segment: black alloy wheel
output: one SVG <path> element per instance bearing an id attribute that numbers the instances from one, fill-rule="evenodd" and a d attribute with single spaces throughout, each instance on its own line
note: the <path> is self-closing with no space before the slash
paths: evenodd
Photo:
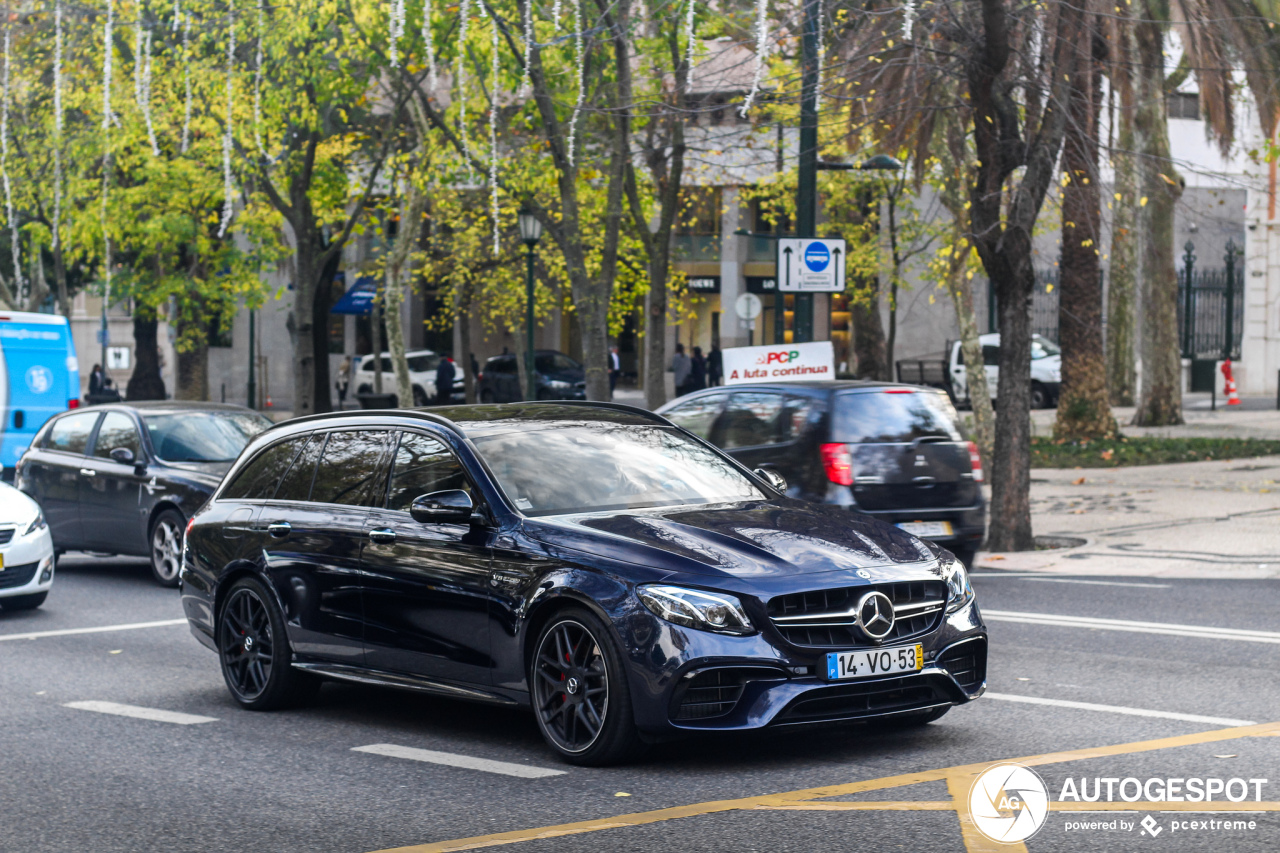
<path id="1" fill-rule="evenodd" d="M 180 580 L 182 548 L 185 524 L 185 518 L 174 509 L 165 509 L 160 512 L 152 523 L 150 541 L 150 560 L 153 577 L 158 584 L 167 587 L 177 587 Z"/>
<path id="2" fill-rule="evenodd" d="M 250 710 L 268 710 L 289 706 L 312 698 L 320 683 L 313 676 L 293 670 L 283 619 L 277 607 L 263 586 L 254 578 L 242 578 L 234 583 L 219 614 L 217 640 L 222 673 L 230 693 L 241 706 Z"/>
<path id="3" fill-rule="evenodd" d="M 531 664 L 530 680 L 536 718 L 544 738 L 566 761 L 576 764 L 599 766 L 616 763 L 634 755 L 641 745 L 635 728 L 630 696 L 622 661 L 607 630 L 594 616 L 584 610 L 572 609 L 556 615 L 541 632 Z"/>
<path id="4" fill-rule="evenodd" d="M 1040 409 L 1049 407 L 1049 397 L 1047 391 L 1043 385 L 1038 382 L 1033 382 L 1031 386 L 1030 399 L 1030 409 Z"/>

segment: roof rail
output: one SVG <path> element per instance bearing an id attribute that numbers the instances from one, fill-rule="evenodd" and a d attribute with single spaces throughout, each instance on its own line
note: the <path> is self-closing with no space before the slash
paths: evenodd
<path id="1" fill-rule="evenodd" d="M 318 413 L 296 417 L 274 424 L 267 431 L 279 427 L 335 417 L 345 417 L 354 418 L 371 415 L 388 414 L 421 418 L 449 428 L 461 436 L 464 432 L 454 421 L 418 408 L 395 408 L 393 409 L 369 409 L 343 410 L 334 412 Z"/>
<path id="2" fill-rule="evenodd" d="M 671 424 L 667 419 L 649 410 L 639 407 L 625 404 L 599 401 L 577 400 L 550 400 L 537 402 L 552 403 L 558 405 L 592 408 L 603 408 L 636 414 L 661 424 L 666 425 Z"/>

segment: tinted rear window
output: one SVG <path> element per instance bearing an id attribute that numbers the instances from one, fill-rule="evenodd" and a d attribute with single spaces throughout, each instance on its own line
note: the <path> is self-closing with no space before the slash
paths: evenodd
<path id="1" fill-rule="evenodd" d="M 914 391 L 907 393 L 894 393 L 897 389 L 887 391 L 872 391 L 837 395 L 832 420 L 832 440 L 837 442 L 862 443 L 911 442 L 923 437 L 936 437 L 955 441 L 962 440 L 955 410 L 945 393 L 930 391 Z"/>
<path id="2" fill-rule="evenodd" d="M 243 468 L 221 493 L 221 499 L 270 500 L 274 495 L 280 480 L 308 436 L 302 436 L 275 444 L 261 452 Z"/>

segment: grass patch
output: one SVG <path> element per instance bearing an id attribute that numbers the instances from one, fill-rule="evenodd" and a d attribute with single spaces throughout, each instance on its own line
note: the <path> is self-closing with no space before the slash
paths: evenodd
<path id="1" fill-rule="evenodd" d="M 1121 437 L 1117 439 L 1059 443 L 1050 438 L 1032 437 L 1032 468 L 1103 468 L 1199 461 L 1228 460 L 1280 454 L 1280 440 L 1228 438 L 1195 438 Z"/>

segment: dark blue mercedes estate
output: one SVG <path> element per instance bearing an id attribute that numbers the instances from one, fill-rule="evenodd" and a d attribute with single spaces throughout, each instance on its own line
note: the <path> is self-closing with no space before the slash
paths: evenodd
<path id="1" fill-rule="evenodd" d="M 657 415 L 619 405 L 559 402 L 341 413 L 297 419 L 271 428 L 248 445 L 218 490 L 189 523 L 182 556 L 182 600 L 195 637 L 218 654 L 227 689 L 245 709 L 270 709 L 307 701 L 325 678 L 392 686 L 463 699 L 531 707 L 547 742 L 568 762 L 597 765 L 626 760 L 647 743 L 686 733 L 874 720 L 926 724 L 985 690 L 986 632 L 964 567 L 947 551 L 869 516 L 787 498 L 777 473 L 748 470 L 708 443 Z"/>

